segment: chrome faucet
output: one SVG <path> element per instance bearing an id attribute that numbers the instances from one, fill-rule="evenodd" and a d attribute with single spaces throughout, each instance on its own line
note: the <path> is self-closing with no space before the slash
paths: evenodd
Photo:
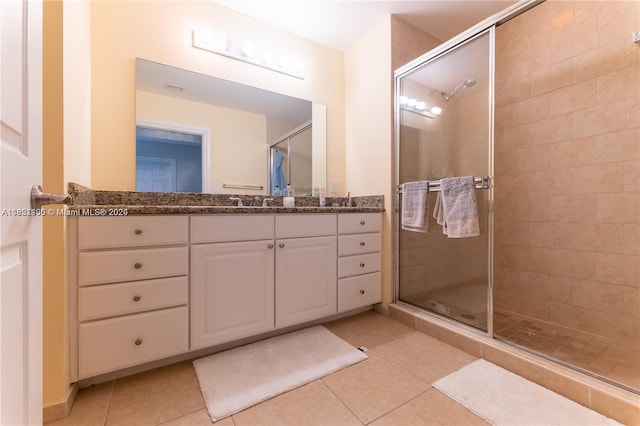
<path id="1" fill-rule="evenodd" d="M 229 200 L 233 201 L 237 201 L 237 207 L 243 207 L 242 199 L 239 197 L 230 197 Z"/>
<path id="2" fill-rule="evenodd" d="M 268 202 L 273 201 L 275 200 L 272 198 L 265 198 L 262 203 L 262 207 L 267 207 L 269 206 Z"/>
<path id="3" fill-rule="evenodd" d="M 256 196 L 251 200 L 250 206 L 258 206 L 260 202 L 260 197 Z"/>

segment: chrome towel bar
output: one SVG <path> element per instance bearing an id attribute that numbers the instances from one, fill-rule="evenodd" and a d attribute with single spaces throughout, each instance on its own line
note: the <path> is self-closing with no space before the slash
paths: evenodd
<path id="1" fill-rule="evenodd" d="M 487 189 L 491 188 L 492 182 L 492 178 L 489 176 L 483 176 L 479 177 L 474 177 L 475 189 Z M 429 180 L 429 192 L 437 192 L 441 191 L 440 180 Z M 396 193 L 401 195 L 402 191 L 402 185 L 398 185 L 396 188 Z"/>

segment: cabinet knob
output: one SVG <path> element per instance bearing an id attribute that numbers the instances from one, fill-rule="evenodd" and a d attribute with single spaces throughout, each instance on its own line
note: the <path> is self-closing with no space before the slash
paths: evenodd
<path id="1" fill-rule="evenodd" d="M 134 268 L 137 269 L 141 269 L 142 267 L 142 263 L 138 262 L 137 261 L 134 265 Z"/>
<path id="2" fill-rule="evenodd" d="M 138 346 L 142 345 L 143 341 L 142 338 L 137 338 L 134 343 L 135 343 L 136 346 Z"/>
<path id="3" fill-rule="evenodd" d="M 133 298 L 134 303 L 135 302 L 139 302 L 142 298 L 141 296 L 137 295 L 136 294 Z"/>
<path id="4" fill-rule="evenodd" d="M 365 263 L 360 263 L 360 267 L 363 268 L 365 267 Z"/>
<path id="5" fill-rule="evenodd" d="M 363 289 L 361 289 L 360 292 L 360 294 L 365 294 L 365 290 Z"/>
<path id="6" fill-rule="evenodd" d="M 365 246 L 365 242 L 360 242 L 360 246 Z"/>
<path id="7" fill-rule="evenodd" d="M 274 247 L 274 245 L 272 244 L 268 244 L 268 248 L 271 249 L 275 248 Z"/>
<path id="8" fill-rule="evenodd" d="M 365 225 L 365 221 L 363 220 L 361 221 L 360 222 L 361 225 Z"/>
<path id="9" fill-rule="evenodd" d="M 143 233 L 142 229 L 135 229 L 134 231 L 135 235 L 141 235 Z"/>
<path id="10" fill-rule="evenodd" d="M 285 246 L 285 244 L 284 243 L 280 243 L 279 246 L 279 248 L 284 248 Z"/>

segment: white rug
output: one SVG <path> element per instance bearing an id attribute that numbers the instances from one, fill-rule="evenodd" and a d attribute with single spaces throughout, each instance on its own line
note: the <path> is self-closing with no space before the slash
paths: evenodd
<path id="1" fill-rule="evenodd" d="M 200 386 L 211 418 L 216 421 L 280 394 L 303 385 L 367 358 L 365 354 L 330 332 L 322 326 L 315 326 L 209 356 L 193 362 Z"/>
<path id="2" fill-rule="evenodd" d="M 435 382 L 433 386 L 461 404 L 486 421 L 494 425 L 617 425 L 618 423 L 547 389 L 487 361 L 480 359 Z"/>

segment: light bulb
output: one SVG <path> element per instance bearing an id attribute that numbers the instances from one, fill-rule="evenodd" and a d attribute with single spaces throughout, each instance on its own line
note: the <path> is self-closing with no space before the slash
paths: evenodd
<path id="1" fill-rule="evenodd" d="M 243 55 L 247 57 L 252 57 L 255 53 L 255 47 L 253 44 L 249 43 L 245 43 L 243 46 L 242 51 Z"/>
<path id="2" fill-rule="evenodd" d="M 415 106 L 416 109 L 420 110 L 424 110 L 426 106 L 425 102 L 421 101 L 418 101 Z"/>
<path id="3" fill-rule="evenodd" d="M 303 74 L 305 69 L 305 66 L 303 62 L 299 61 L 298 60 L 295 64 L 294 69 L 295 72 L 299 74 Z"/>
<path id="4" fill-rule="evenodd" d="M 433 106 L 432 108 L 431 106 L 430 112 L 435 115 L 438 115 L 442 113 L 442 108 L 441 108 L 437 106 Z"/>
<path id="5" fill-rule="evenodd" d="M 407 104 L 412 107 L 416 106 L 417 100 L 412 98 L 408 100 Z"/>
<path id="6" fill-rule="evenodd" d="M 406 105 L 408 102 L 408 97 L 404 96 L 400 96 L 400 105 Z"/>
<path id="7" fill-rule="evenodd" d="M 270 49 L 266 49 L 262 51 L 262 60 L 266 63 L 270 63 L 273 59 L 273 53 Z"/>
<path id="8" fill-rule="evenodd" d="M 288 70 L 290 67 L 291 66 L 290 59 L 288 56 L 281 56 L 279 62 L 280 67 L 285 70 Z"/>

